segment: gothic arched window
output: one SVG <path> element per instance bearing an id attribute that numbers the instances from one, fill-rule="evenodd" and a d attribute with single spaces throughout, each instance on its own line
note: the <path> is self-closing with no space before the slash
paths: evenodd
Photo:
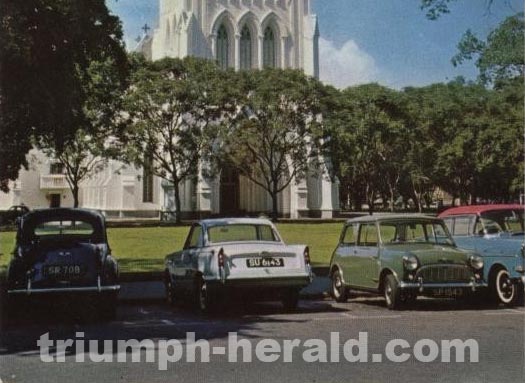
<path id="1" fill-rule="evenodd" d="M 217 62 L 220 68 L 225 69 L 229 67 L 229 41 L 227 29 L 224 25 L 221 25 L 218 30 L 217 37 L 216 56 Z"/>
<path id="2" fill-rule="evenodd" d="M 276 59 L 276 50 L 275 35 L 273 29 L 269 27 L 267 27 L 264 33 L 263 48 L 263 67 L 267 67 L 274 68 L 277 66 Z"/>
<path id="3" fill-rule="evenodd" d="M 240 69 L 252 69 L 252 43 L 251 32 L 246 24 L 241 31 L 240 42 Z"/>

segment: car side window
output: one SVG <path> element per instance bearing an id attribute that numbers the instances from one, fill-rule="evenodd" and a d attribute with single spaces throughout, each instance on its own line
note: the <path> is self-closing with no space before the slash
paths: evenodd
<path id="1" fill-rule="evenodd" d="M 377 246 L 378 242 L 378 235 L 377 228 L 375 224 L 366 224 L 360 226 L 359 237 L 359 243 L 358 241 L 359 246 L 372 247 Z"/>
<path id="2" fill-rule="evenodd" d="M 353 246 L 356 244 L 357 232 L 357 227 L 359 227 L 355 224 L 346 226 L 341 242 L 341 245 L 346 246 Z"/>
<path id="3" fill-rule="evenodd" d="M 448 229 L 450 233 L 452 233 L 454 232 L 453 227 L 454 219 L 452 218 L 444 218 L 443 220 Z"/>
<path id="4" fill-rule="evenodd" d="M 458 236 L 468 236 L 470 233 L 470 226 L 471 218 L 469 217 L 456 217 L 454 221 L 454 228 L 453 235 Z"/>
<path id="5" fill-rule="evenodd" d="M 199 225 L 195 225 L 197 226 L 193 226 L 187 240 L 185 247 L 185 249 L 197 248 L 200 244 L 200 240 L 202 233 L 202 227 Z"/>

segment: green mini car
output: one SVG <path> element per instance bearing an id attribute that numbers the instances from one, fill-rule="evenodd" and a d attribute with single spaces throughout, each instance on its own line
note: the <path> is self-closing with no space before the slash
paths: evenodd
<path id="1" fill-rule="evenodd" d="M 441 219 L 427 216 L 410 214 L 411 215 L 378 215 L 356 218 L 347 221 L 342 231 L 338 245 L 332 256 L 330 268 L 331 294 L 337 302 L 345 302 L 348 298 L 350 289 L 383 294 L 388 308 L 394 310 L 414 301 L 418 295 L 452 297 L 466 295 L 488 286 L 483 279 L 483 258 L 472 252 L 457 248 L 444 223 Z"/>

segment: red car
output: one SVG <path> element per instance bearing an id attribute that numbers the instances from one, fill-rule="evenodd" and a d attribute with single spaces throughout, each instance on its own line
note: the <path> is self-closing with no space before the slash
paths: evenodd
<path id="1" fill-rule="evenodd" d="M 507 305 L 522 304 L 524 295 L 525 273 L 524 206 L 516 204 L 501 204 L 497 205 L 478 205 L 457 207 L 449 209 L 439 215 L 444 221 L 458 246 L 462 248 L 474 251 L 484 258 L 484 276 L 489 285 L 489 290 L 494 300 Z"/>
<path id="2" fill-rule="evenodd" d="M 461 216 L 465 218 L 464 222 L 468 227 L 462 225 L 461 229 L 462 233 L 456 233 L 451 229 L 452 235 L 491 235 L 505 233 L 517 235 L 524 233 L 524 212 L 525 206 L 517 204 L 494 204 L 492 205 L 477 205 L 454 207 L 442 212 L 438 217 L 443 219 L 454 216 L 455 217 Z M 465 229 L 469 231 L 463 233 Z M 448 222 L 451 222 L 449 218 Z"/>

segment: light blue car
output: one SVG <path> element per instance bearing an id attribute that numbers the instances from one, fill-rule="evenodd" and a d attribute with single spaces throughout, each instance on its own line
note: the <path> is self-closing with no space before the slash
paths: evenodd
<path id="1" fill-rule="evenodd" d="M 523 304 L 525 277 L 524 209 L 522 205 L 476 205 L 474 206 L 465 206 L 448 209 L 438 216 L 444 220 L 456 243 L 459 247 L 474 251 L 484 258 L 484 270 L 485 278 L 489 284 L 489 293 L 493 299 L 507 305 Z"/>

